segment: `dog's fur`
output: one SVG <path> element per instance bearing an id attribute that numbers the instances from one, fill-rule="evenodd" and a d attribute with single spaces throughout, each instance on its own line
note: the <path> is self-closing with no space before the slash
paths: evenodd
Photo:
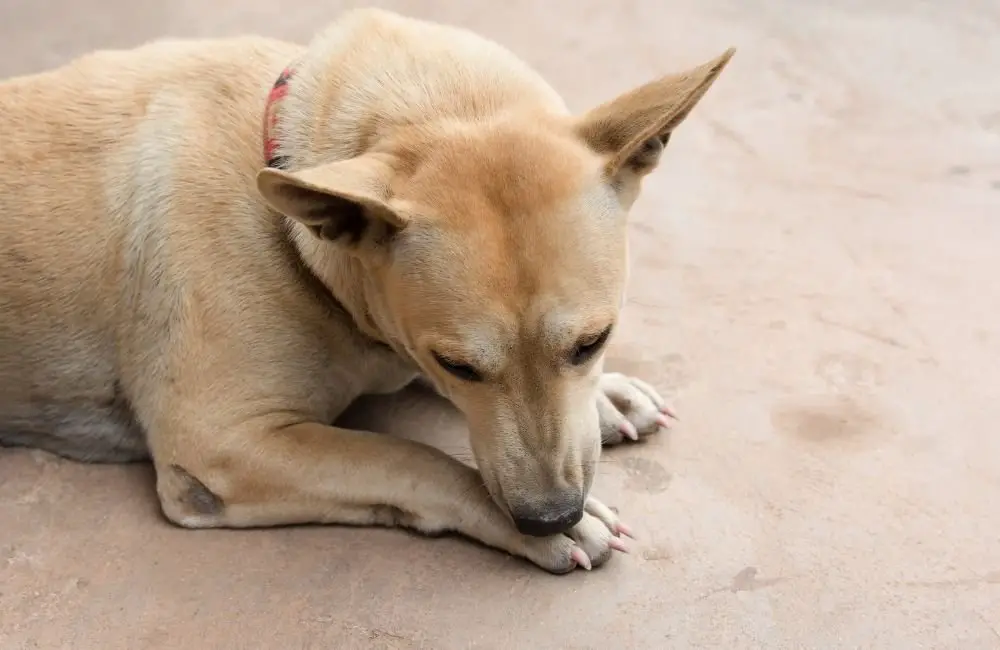
<path id="1" fill-rule="evenodd" d="M 605 562 L 625 529 L 612 511 L 588 495 L 600 446 L 656 431 L 669 411 L 655 391 L 638 380 L 601 372 L 604 342 L 620 311 L 626 278 L 626 214 L 672 132 L 714 81 L 733 51 L 687 73 L 661 78 L 577 117 L 532 69 L 502 47 L 467 32 L 371 9 L 346 13 L 307 47 L 261 38 L 156 42 L 131 51 L 100 51 L 51 71 L 0 83 L 0 444 L 33 446 L 83 461 L 153 460 L 163 513 L 185 527 L 243 527 L 315 522 L 405 526 L 427 533 L 455 531 L 529 559 L 554 573 Z M 359 394 L 397 391 L 420 373 L 467 415 L 478 472 L 429 447 L 394 438 L 328 426 Z M 273 131 L 285 167 L 266 168 L 262 143 L 266 98 L 281 70 L 290 64 L 294 70 Z"/>

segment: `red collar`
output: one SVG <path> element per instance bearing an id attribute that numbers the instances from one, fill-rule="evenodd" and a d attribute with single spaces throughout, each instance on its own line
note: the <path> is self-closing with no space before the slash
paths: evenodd
<path id="1" fill-rule="evenodd" d="M 268 167 L 282 169 L 286 167 L 288 162 L 288 156 L 277 154 L 278 142 L 272 132 L 278 122 L 278 111 L 280 103 L 287 94 L 289 81 L 296 71 L 290 66 L 284 69 L 268 94 L 264 115 L 263 138 L 264 158 Z"/>

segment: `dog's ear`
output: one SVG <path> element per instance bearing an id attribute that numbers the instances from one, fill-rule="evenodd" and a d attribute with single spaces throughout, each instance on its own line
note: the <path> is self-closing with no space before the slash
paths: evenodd
<path id="1" fill-rule="evenodd" d="M 731 48 L 714 59 L 687 72 L 666 76 L 641 86 L 593 109 L 583 115 L 577 126 L 577 132 L 593 150 L 608 157 L 605 171 L 608 178 L 616 187 L 629 178 L 640 178 L 655 168 L 672 132 L 687 116 L 717 78 L 736 50 Z"/>
<path id="2" fill-rule="evenodd" d="M 407 219 L 389 206 L 389 187 L 393 171 L 390 165 L 375 156 L 364 156 L 353 159 L 332 163 L 294 172 L 288 172 L 271 168 L 262 169 L 257 176 L 257 187 L 260 194 L 273 209 L 306 225 L 316 237 L 357 249 L 366 246 L 384 244 L 407 225 Z"/>

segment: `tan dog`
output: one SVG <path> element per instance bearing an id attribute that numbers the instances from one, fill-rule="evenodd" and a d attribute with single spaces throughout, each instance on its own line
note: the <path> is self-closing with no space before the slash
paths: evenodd
<path id="1" fill-rule="evenodd" d="M 184 527 L 245 527 L 317 522 L 406 526 L 426 533 L 459 532 L 559 573 L 606 562 L 627 531 L 611 510 L 588 495 L 601 446 L 651 433 L 667 423 L 669 410 L 653 389 L 636 379 L 602 372 L 602 355 L 623 301 L 627 267 L 626 214 L 672 132 L 704 94 L 732 55 L 731 50 L 701 67 L 642 86 L 581 116 L 570 115 L 559 96 L 527 65 L 498 45 L 467 32 L 375 10 L 348 12 L 306 47 L 259 38 L 157 42 L 134 50 L 97 52 L 53 71 L 5 81 L 0 91 L 0 443 L 32 446 L 84 461 L 153 460 L 162 510 L 170 520 Z M 425 445 L 328 425 L 360 394 L 397 391 L 420 374 L 467 415 L 477 471 Z"/>

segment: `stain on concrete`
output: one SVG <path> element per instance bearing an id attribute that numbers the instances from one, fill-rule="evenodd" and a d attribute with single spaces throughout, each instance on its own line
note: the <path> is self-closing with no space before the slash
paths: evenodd
<path id="1" fill-rule="evenodd" d="M 971 171 L 970 167 L 966 165 L 954 165 L 949 167 L 947 171 L 948 174 L 954 176 L 964 176 L 968 175 Z"/>
<path id="2" fill-rule="evenodd" d="M 890 431 L 883 414 L 870 405 L 857 398 L 845 395 L 822 395 L 792 400 L 774 407 L 771 413 L 772 425 L 777 432 L 792 439 L 810 444 L 873 443 Z"/>
<path id="3" fill-rule="evenodd" d="M 62 595 L 66 596 L 85 589 L 90 586 L 90 581 L 85 578 L 81 578 L 71 578 L 65 582 L 61 591 Z"/>
<path id="4" fill-rule="evenodd" d="M 759 570 L 753 566 L 747 566 L 735 575 L 728 586 L 718 587 L 707 592 L 701 595 L 697 600 L 704 600 L 714 595 L 727 592 L 734 593 L 755 591 L 778 584 L 785 579 L 781 578 L 758 579 Z"/>
<path id="5" fill-rule="evenodd" d="M 782 578 L 760 579 L 756 578 L 759 572 L 757 568 L 752 566 L 748 566 L 739 572 L 733 578 L 729 590 L 734 593 L 748 591 L 753 591 L 780 583 Z"/>
<path id="6" fill-rule="evenodd" d="M 1000 112 L 993 112 L 983 116 L 980 120 L 980 125 L 988 131 L 1000 132 Z"/>
<path id="7" fill-rule="evenodd" d="M 640 457 L 625 458 L 620 464 L 626 473 L 627 479 L 625 487 L 630 490 L 654 494 L 665 491 L 672 480 L 672 474 L 660 463 L 652 459 Z"/>

